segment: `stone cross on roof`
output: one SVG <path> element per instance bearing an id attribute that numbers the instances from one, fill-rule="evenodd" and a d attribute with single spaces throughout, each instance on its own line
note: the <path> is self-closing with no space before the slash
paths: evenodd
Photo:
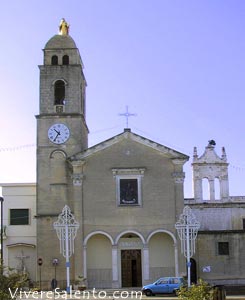
<path id="1" fill-rule="evenodd" d="M 136 115 L 135 113 L 130 113 L 128 110 L 128 106 L 126 106 L 126 112 L 124 113 L 120 113 L 119 116 L 124 116 L 126 119 L 126 128 L 130 128 L 128 126 L 128 121 L 129 117 L 133 116 L 137 116 Z"/>

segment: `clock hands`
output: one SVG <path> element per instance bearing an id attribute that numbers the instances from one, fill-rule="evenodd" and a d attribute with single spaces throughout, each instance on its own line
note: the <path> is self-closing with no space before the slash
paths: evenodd
<path id="1" fill-rule="evenodd" d="M 54 130 L 57 134 L 55 138 L 54 139 L 55 142 L 56 140 L 60 134 L 60 131 L 57 131 L 54 127 Z"/>
<path id="2" fill-rule="evenodd" d="M 66 142 L 69 138 L 70 134 L 69 128 L 65 125 L 61 123 L 57 124 L 53 124 L 48 130 L 48 137 L 50 141 L 56 144 L 62 144 Z"/>
<path id="3" fill-rule="evenodd" d="M 57 131 L 54 127 L 54 132 L 55 130 L 57 134 L 60 135 L 60 131 Z"/>

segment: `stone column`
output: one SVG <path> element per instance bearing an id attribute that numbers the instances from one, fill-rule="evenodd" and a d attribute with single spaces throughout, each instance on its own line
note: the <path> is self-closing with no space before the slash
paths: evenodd
<path id="1" fill-rule="evenodd" d="M 175 169 L 175 170 L 172 174 L 172 176 L 174 180 L 175 186 L 174 184 L 175 190 L 175 216 L 179 216 L 182 213 L 184 205 L 184 191 L 183 186 L 184 184 L 185 174 L 183 171 L 183 165 L 186 160 L 182 159 L 174 159 L 173 161 L 172 159 Z"/>
<path id="2" fill-rule="evenodd" d="M 213 201 L 215 200 L 215 186 L 213 178 L 212 180 L 209 180 L 210 194 L 210 200 Z"/>
<path id="3" fill-rule="evenodd" d="M 194 182 L 193 181 L 194 194 L 194 198 L 196 201 L 197 202 L 202 202 L 203 198 L 202 185 L 202 179 L 199 179 L 201 178 L 195 176 L 193 180 Z"/>
<path id="4" fill-rule="evenodd" d="M 221 196 L 221 200 L 226 201 L 228 201 L 229 197 L 229 185 L 228 174 L 226 174 L 221 176 L 220 184 Z"/>
<path id="5" fill-rule="evenodd" d="M 175 265 L 175 276 L 178 277 L 179 277 L 179 265 L 178 254 L 178 250 L 177 243 L 174 243 L 174 249 Z"/>
<path id="6" fill-rule="evenodd" d="M 148 283 L 149 281 L 149 268 L 150 270 L 149 261 L 149 248 L 148 244 L 146 245 L 144 245 L 143 250 L 143 284 Z"/>
<path id="7" fill-rule="evenodd" d="M 76 238 L 74 242 L 74 267 L 75 275 L 74 273 L 75 278 L 82 275 L 82 276 L 86 277 L 84 273 L 84 269 L 83 248 L 83 238 L 84 240 L 83 233 L 83 191 L 82 193 L 83 185 L 83 180 L 84 178 L 83 173 L 83 169 L 84 161 L 72 161 L 71 164 L 72 168 L 71 181 L 72 187 L 72 191 L 70 197 L 71 206 L 73 210 L 76 219 L 79 223 L 79 227 Z"/>
<path id="8" fill-rule="evenodd" d="M 117 245 L 113 245 L 112 248 L 112 288 L 119 288 L 118 270 L 118 247 Z"/>
<path id="9" fill-rule="evenodd" d="M 83 274 L 84 278 L 87 278 L 87 246 L 83 246 Z"/>

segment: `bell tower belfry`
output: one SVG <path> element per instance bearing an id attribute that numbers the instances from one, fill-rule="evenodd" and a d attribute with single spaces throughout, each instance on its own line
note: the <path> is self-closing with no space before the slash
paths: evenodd
<path id="1" fill-rule="evenodd" d="M 215 149 L 216 144 L 214 140 L 210 140 L 208 144 L 205 149 L 205 152 L 199 158 L 198 156 L 196 147 L 194 147 L 193 162 L 192 161 L 193 175 L 193 182 L 194 198 L 196 202 L 200 202 L 213 201 L 218 200 L 222 202 L 228 202 L 229 198 L 228 163 L 224 146 L 222 149 L 222 156 L 220 157 L 216 154 Z"/>
<path id="2" fill-rule="evenodd" d="M 74 41 L 69 34 L 69 26 L 66 21 L 62 18 L 59 28 L 59 34 L 55 35 L 47 42 L 43 51 L 44 53 L 44 61 L 43 65 L 39 66 L 40 72 L 40 108 L 39 114 L 37 117 L 38 123 L 42 123 L 43 119 L 45 124 L 55 122 L 65 122 L 68 127 L 70 126 L 70 133 L 69 142 L 65 144 L 70 147 L 69 154 L 83 150 L 87 148 L 88 130 L 86 123 L 86 80 L 83 73 L 83 65 L 79 51 Z M 76 129 L 80 129 L 78 134 Z"/>
<path id="3" fill-rule="evenodd" d="M 56 234 L 53 230 L 53 223 L 66 204 L 74 211 L 71 183 L 72 181 L 67 160 L 67 158 L 88 148 L 88 128 L 86 122 L 86 80 L 83 71 L 83 65 L 78 48 L 69 33 L 69 26 L 65 19 L 62 19 L 59 26 L 59 33 L 53 36 L 46 44 L 43 50 L 44 57 L 43 64 L 39 66 L 40 72 L 40 92 L 39 113 L 36 117 L 37 121 L 37 153 L 36 157 L 37 171 L 37 256 L 43 258 L 43 280 L 50 280 L 50 273 L 52 273 L 52 260 L 54 253 L 58 259 L 59 251 L 58 240 L 53 240 Z M 63 273 L 59 276 L 65 276 Z"/>

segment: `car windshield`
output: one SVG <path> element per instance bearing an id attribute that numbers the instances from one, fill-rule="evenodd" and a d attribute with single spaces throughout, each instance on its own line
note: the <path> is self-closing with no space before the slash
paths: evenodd
<path id="1" fill-rule="evenodd" d="M 169 278 L 162 278 L 158 279 L 155 283 L 156 284 L 164 284 L 168 283 Z"/>
<path id="2" fill-rule="evenodd" d="M 155 285 L 164 284 L 178 284 L 182 283 L 183 285 L 184 281 L 183 278 L 173 277 L 163 277 L 165 278 L 160 278 L 154 283 Z"/>

